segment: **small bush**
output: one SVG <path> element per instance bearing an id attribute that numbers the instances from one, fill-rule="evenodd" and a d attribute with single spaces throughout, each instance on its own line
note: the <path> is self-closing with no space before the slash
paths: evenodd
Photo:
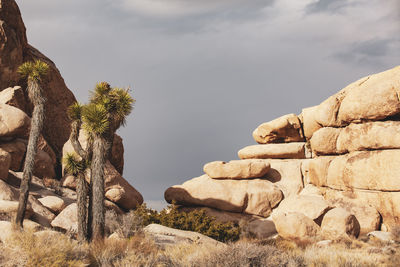
<path id="1" fill-rule="evenodd" d="M 144 226 L 149 224 L 154 223 L 177 229 L 197 232 L 205 235 L 222 242 L 235 241 L 239 239 L 240 233 L 240 228 L 237 224 L 217 222 L 214 217 L 209 217 L 204 210 L 196 210 L 189 212 L 181 212 L 176 205 L 172 205 L 158 213 L 157 211 L 147 208 L 144 203 L 133 212 L 137 217 L 141 218 Z"/>

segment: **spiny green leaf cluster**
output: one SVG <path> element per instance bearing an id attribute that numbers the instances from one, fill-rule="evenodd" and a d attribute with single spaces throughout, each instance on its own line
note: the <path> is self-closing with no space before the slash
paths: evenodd
<path id="1" fill-rule="evenodd" d="M 238 225 L 230 222 L 226 223 L 217 222 L 214 217 L 211 217 L 207 215 L 205 210 L 201 209 L 197 209 L 189 212 L 181 212 L 176 205 L 171 205 L 159 212 L 149 208 L 144 203 L 135 210 L 135 214 L 141 218 L 144 226 L 153 223 L 160 224 L 169 227 L 182 230 L 193 231 L 200 233 L 222 242 L 235 241 L 239 239 L 241 230 Z"/>
<path id="2" fill-rule="evenodd" d="M 47 75 L 49 69 L 49 65 L 41 60 L 37 60 L 33 62 L 31 61 L 23 63 L 18 69 L 18 73 L 24 78 L 32 79 L 38 81 L 39 81 L 46 75 Z"/>
<path id="3" fill-rule="evenodd" d="M 83 160 L 75 153 L 67 153 L 67 154 L 63 159 L 63 164 L 64 162 L 66 172 L 72 175 L 78 176 L 77 175 L 77 174 L 85 172 L 89 167 L 90 166 L 90 162 Z"/>

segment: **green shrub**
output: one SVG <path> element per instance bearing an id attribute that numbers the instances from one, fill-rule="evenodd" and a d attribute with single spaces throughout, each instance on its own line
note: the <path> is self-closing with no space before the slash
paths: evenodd
<path id="1" fill-rule="evenodd" d="M 154 223 L 177 229 L 197 232 L 205 235 L 222 242 L 235 241 L 239 239 L 240 233 L 240 228 L 237 224 L 217 222 L 214 217 L 209 217 L 204 210 L 196 210 L 189 212 L 181 212 L 176 205 L 171 205 L 160 212 L 147 208 L 146 204 L 143 204 L 134 211 L 134 214 L 141 219 L 143 226 Z"/>

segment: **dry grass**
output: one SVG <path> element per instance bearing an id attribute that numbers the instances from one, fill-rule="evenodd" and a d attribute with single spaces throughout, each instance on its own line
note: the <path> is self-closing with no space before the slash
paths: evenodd
<path id="1" fill-rule="evenodd" d="M 0 266 L 41 266 L 45 267 L 66 266 L 155 266 L 230 267 L 253 266 L 346 266 L 350 267 L 357 266 L 399 266 L 400 260 L 400 252 L 399 245 L 377 244 L 378 243 L 369 244 L 356 240 L 336 243 L 326 247 L 319 247 L 311 245 L 298 244 L 280 239 L 256 240 L 243 240 L 223 246 L 191 244 L 184 244 L 172 246 L 162 249 L 155 245 L 153 241 L 148 239 L 143 234 L 135 234 L 129 238 L 119 239 L 107 239 L 103 242 L 88 244 L 79 244 L 66 236 L 55 234 L 43 234 L 37 237 L 32 233 L 17 233 L 6 243 L 0 245 Z"/>

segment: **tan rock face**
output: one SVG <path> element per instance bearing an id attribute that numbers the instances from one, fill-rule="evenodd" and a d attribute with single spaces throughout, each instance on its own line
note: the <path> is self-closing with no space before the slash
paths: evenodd
<path id="1" fill-rule="evenodd" d="M 275 224 L 276 229 L 278 233 L 282 238 L 292 240 L 304 240 L 313 239 L 317 237 L 320 233 L 320 227 L 311 219 L 301 213 L 295 212 L 289 212 L 287 213 L 280 213 L 273 216 L 273 220 Z"/>
<path id="2" fill-rule="evenodd" d="M 240 212 L 268 217 L 273 208 L 277 206 L 283 197 L 282 192 L 269 181 L 260 179 L 248 180 L 219 180 L 213 179 L 205 175 L 188 181 L 181 185 L 174 186 L 169 188 L 165 191 L 165 200 L 170 203 L 174 200 L 179 204 L 189 206 L 204 206 L 232 212 Z"/>
<path id="3" fill-rule="evenodd" d="M 0 149 L 0 179 L 3 180 L 7 180 L 8 174 L 9 169 L 11 164 L 11 156 L 7 151 Z"/>
<path id="4" fill-rule="evenodd" d="M 14 201 L 18 201 L 19 193 L 17 190 L 12 187 L 2 180 L 0 180 L 0 198 L 1 200 Z"/>
<path id="5" fill-rule="evenodd" d="M 67 231 L 77 232 L 77 205 L 78 204 L 74 203 L 68 206 L 51 222 L 51 226 L 63 229 Z"/>
<path id="6" fill-rule="evenodd" d="M 316 131 L 311 140 L 311 144 L 314 154 L 319 155 L 325 155 L 342 154 L 355 151 L 376 150 L 391 149 L 400 148 L 400 121 L 378 121 L 376 122 L 368 122 L 360 124 L 351 124 L 344 128 L 338 128 L 326 127 Z"/>
<path id="7" fill-rule="evenodd" d="M 271 159 L 266 161 L 271 165 L 271 169 L 268 172 L 264 177 L 266 179 L 274 183 L 283 193 L 286 198 L 293 195 L 297 195 L 303 188 L 303 179 L 301 169 L 304 160 L 295 160 L 297 159 L 289 160 L 285 160 Z"/>
<path id="8" fill-rule="evenodd" d="M 360 232 L 360 225 L 355 216 L 344 209 L 340 208 L 334 208 L 326 213 L 322 221 L 321 228 L 322 235 L 327 239 L 331 239 L 334 240 L 343 237 L 357 238 Z"/>
<path id="9" fill-rule="evenodd" d="M 300 113 L 299 118 L 303 126 L 304 135 L 307 140 L 308 140 L 312 137 L 314 133 L 322 127 L 317 121 L 315 118 L 318 106 L 313 106 L 315 107 L 311 107 L 303 109 L 301 115 Z"/>
<path id="10" fill-rule="evenodd" d="M 0 143 L 0 149 L 1 149 L 8 152 L 11 156 L 11 162 L 10 169 L 14 171 L 18 171 L 22 170 L 23 166 L 24 156 L 25 158 L 26 147 L 26 143 L 21 139 L 15 139 L 15 140 L 5 143 Z"/>
<path id="11" fill-rule="evenodd" d="M 377 210 L 377 209 L 361 200 L 357 199 L 352 199 L 341 195 L 339 198 L 330 200 L 329 203 L 333 206 L 344 209 L 351 214 L 355 216 L 360 225 L 360 234 L 366 234 L 372 231 L 379 230 L 381 223 L 381 216 Z"/>
<path id="12" fill-rule="evenodd" d="M 211 162 L 206 164 L 203 169 L 206 174 L 210 177 L 214 179 L 236 179 L 255 178 L 259 178 L 264 176 L 270 169 L 270 164 L 263 160 L 234 160 L 229 162 L 217 161 Z"/>
<path id="13" fill-rule="evenodd" d="M 17 68 L 24 62 L 39 59 L 49 64 L 50 68 L 47 79 L 43 84 L 43 93 L 46 99 L 45 116 L 45 120 L 43 132 L 44 137 L 59 156 L 61 156 L 61 148 L 68 138 L 70 131 L 70 124 L 66 113 L 67 107 L 76 101 L 73 95 L 66 86 L 63 79 L 54 63 L 34 48 L 28 44 L 27 40 L 25 27 L 18 7 L 14 0 L 6 1 L 2 0 L 0 7 L 0 56 L 1 60 L 0 65 L 0 88 L 4 89 L 11 86 L 20 85 L 24 88 L 23 82 L 17 72 Z M 25 112 L 30 116 L 32 106 L 29 104 Z"/>
<path id="14" fill-rule="evenodd" d="M 371 120 L 380 120 L 400 113 L 400 103 L 397 95 L 400 90 L 400 80 L 398 79 L 400 72 L 400 66 L 395 68 L 363 78 L 349 85 L 345 88 L 319 105 L 316 111 L 316 119 L 319 124 L 325 127 L 339 127 L 347 125 L 353 122 L 359 122 Z"/>
<path id="15" fill-rule="evenodd" d="M 355 189 L 386 191 L 400 191 L 400 181 L 398 178 L 400 174 L 400 150 L 396 149 L 391 150 L 371 151 L 353 152 L 342 156 L 332 157 L 322 157 L 312 160 L 309 165 L 310 170 L 309 175 L 311 183 L 317 186 L 327 186 L 334 189 L 344 190 Z"/>
<path id="16" fill-rule="evenodd" d="M 130 210 L 135 208 L 143 203 L 143 198 L 141 194 L 123 178 L 120 174 L 108 160 L 106 166 L 104 170 L 105 176 L 105 187 L 106 197 L 108 191 L 112 189 L 118 188 L 118 193 L 117 195 L 115 189 L 112 193 L 114 199 L 119 199 L 114 202 L 122 208 L 126 210 Z M 109 196 L 112 194 L 110 193 L 107 195 Z"/>
<path id="17" fill-rule="evenodd" d="M 276 144 L 269 144 L 248 146 L 240 150 L 238 153 L 239 158 L 244 159 L 302 159 L 306 158 L 305 149 L 305 142 L 296 142 L 298 143 L 292 142 L 294 143 Z"/>
<path id="18" fill-rule="evenodd" d="M 147 226 L 143 229 L 146 236 L 155 240 L 156 244 L 161 245 L 168 245 L 187 244 L 185 243 L 191 244 L 195 243 L 196 244 L 205 244 L 215 246 L 226 246 L 225 244 L 217 241 L 211 238 L 196 232 L 186 231 L 171 228 L 157 224 L 151 224 Z"/>
<path id="19" fill-rule="evenodd" d="M 65 203 L 63 199 L 55 196 L 45 196 L 47 197 L 39 198 L 38 200 L 40 203 L 54 213 L 58 214 L 59 213 L 65 208 Z"/>
<path id="20" fill-rule="evenodd" d="M 339 128 L 326 127 L 320 129 L 314 133 L 310 141 L 311 147 L 314 155 L 333 155 L 338 154 L 337 145 L 337 141 L 342 130 L 343 129 Z"/>
<path id="21" fill-rule="evenodd" d="M 41 178 L 55 178 L 55 172 L 53 162 L 50 156 L 45 152 L 41 150 L 38 150 L 35 159 L 34 170 L 33 174 L 38 177 Z"/>
<path id="22" fill-rule="evenodd" d="M 346 199 L 350 199 L 356 201 L 359 205 L 364 206 L 371 206 L 377 210 L 382 217 L 382 223 L 387 226 L 388 231 L 400 223 L 400 192 L 384 192 L 361 190 L 344 191 L 334 190 L 327 188 L 323 188 L 324 192 L 325 199 L 329 200 Z M 359 224 L 363 225 L 362 220 Z"/>
<path id="23" fill-rule="evenodd" d="M 14 107 L 4 104 L 0 104 L 0 139 L 5 140 L 12 139 L 18 137 L 22 137 L 27 135 L 30 125 L 30 118 L 22 111 Z"/>
<path id="24" fill-rule="evenodd" d="M 299 195 L 291 197 L 285 199 L 281 202 L 276 210 L 274 210 L 274 215 L 280 213 L 297 212 L 303 214 L 309 218 L 316 221 L 316 222 L 320 223 L 322 218 L 326 212 L 332 208 L 327 201 L 324 200 L 323 197 L 318 196 L 306 195 Z"/>
<path id="25" fill-rule="evenodd" d="M 11 87 L 7 88 L 0 92 L 0 104 L 5 104 L 16 107 L 17 108 L 21 110 L 26 110 L 26 102 L 23 90 L 20 86 L 14 86 L 16 87 Z"/>
<path id="26" fill-rule="evenodd" d="M 370 76 L 362 82 L 351 86 L 341 104 L 338 114 L 338 119 L 343 123 L 357 122 L 365 120 L 379 120 L 400 113 L 400 104 L 398 96 L 398 92 L 400 92 L 400 81 L 399 77 L 400 73 L 400 67 L 396 67 L 396 68 Z"/>
<path id="27" fill-rule="evenodd" d="M 18 201 L 12 201 L 4 200 L 0 200 L 0 214 L 6 214 L 10 216 L 15 216 L 16 213 L 18 208 Z M 29 219 L 32 216 L 33 212 L 32 207 L 29 205 L 27 205 L 27 208 L 25 214 L 25 218 Z"/>
<path id="28" fill-rule="evenodd" d="M 14 86 L 19 78 L 17 71 L 18 66 L 23 63 L 23 51 L 27 43 L 26 32 L 19 9 L 15 1 L 0 0 L 0 7 L 0 56 L 1 60 L 0 65 L 1 72 L 0 73 L 0 88 L 4 89 L 10 86 Z"/>
<path id="29" fill-rule="evenodd" d="M 268 122 L 264 123 L 257 127 L 253 132 L 253 137 L 255 141 L 261 144 L 274 143 L 296 142 L 300 142 L 305 141 L 303 135 L 299 118 L 294 114 L 289 114 Z"/>

